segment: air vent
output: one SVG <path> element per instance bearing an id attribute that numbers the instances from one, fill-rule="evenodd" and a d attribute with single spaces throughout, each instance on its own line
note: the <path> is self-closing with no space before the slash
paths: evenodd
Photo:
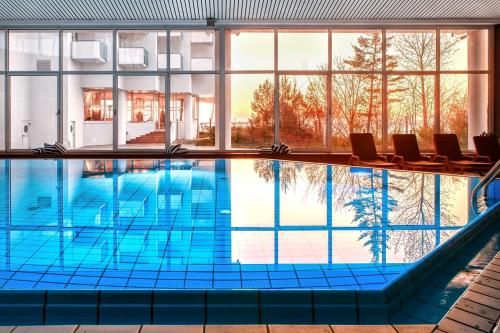
<path id="1" fill-rule="evenodd" d="M 37 66 L 36 64 L 37 71 L 50 71 L 51 69 L 51 61 L 49 60 L 37 60 Z"/>

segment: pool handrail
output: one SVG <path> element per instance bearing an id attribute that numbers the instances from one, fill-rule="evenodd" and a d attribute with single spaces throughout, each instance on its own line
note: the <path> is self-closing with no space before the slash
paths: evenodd
<path id="1" fill-rule="evenodd" d="M 475 214 L 479 214 L 478 205 L 478 199 L 477 197 L 480 190 L 484 188 L 485 195 L 487 195 L 487 191 L 488 187 L 491 183 L 500 173 L 500 160 L 495 163 L 495 164 L 486 174 L 474 188 L 471 194 L 471 205 Z"/>

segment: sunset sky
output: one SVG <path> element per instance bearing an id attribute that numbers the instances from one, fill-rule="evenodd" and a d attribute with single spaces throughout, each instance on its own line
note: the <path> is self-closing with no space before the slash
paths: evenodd
<path id="1" fill-rule="evenodd" d="M 328 38 L 326 32 L 312 32 L 302 33 L 294 31 L 290 32 L 280 32 L 278 38 L 278 70 L 314 70 L 326 65 L 328 60 Z M 274 66 L 274 35 L 272 31 L 263 31 L 259 32 L 247 32 L 231 33 L 228 37 L 231 43 L 230 70 L 247 70 L 272 71 Z M 273 73 L 266 74 L 233 74 L 226 84 L 231 92 L 231 121 L 246 121 L 251 113 L 251 102 L 253 98 L 253 93 L 258 86 L 267 79 L 273 81 Z M 344 31 L 334 31 L 332 37 L 332 59 L 342 59 L 351 58 L 354 54 L 352 46 L 363 33 Z M 446 69 L 467 70 L 467 39 L 462 39 L 459 44 L 457 52 Z M 307 84 L 307 78 L 303 77 L 297 81 L 300 87 Z"/>

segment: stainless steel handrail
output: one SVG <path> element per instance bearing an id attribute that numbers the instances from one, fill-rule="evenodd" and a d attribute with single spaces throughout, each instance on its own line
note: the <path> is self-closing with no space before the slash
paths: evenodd
<path id="1" fill-rule="evenodd" d="M 478 199 L 477 197 L 479 192 L 484 188 L 485 194 L 486 195 L 488 187 L 491 183 L 500 173 L 500 160 L 495 163 L 495 164 L 486 174 L 474 188 L 471 194 L 471 205 L 473 209 L 473 211 L 477 214 L 479 214 L 478 205 Z"/>

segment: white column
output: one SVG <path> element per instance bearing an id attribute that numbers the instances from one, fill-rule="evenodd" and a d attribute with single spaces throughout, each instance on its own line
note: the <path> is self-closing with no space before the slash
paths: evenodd
<path id="1" fill-rule="evenodd" d="M 186 139 L 190 140 L 194 138 L 193 135 L 193 128 L 192 124 L 193 120 L 192 118 L 193 110 L 192 95 L 187 95 L 185 96 L 184 105 L 184 116 L 183 120 L 184 124 L 184 139 Z"/>
<path id="2" fill-rule="evenodd" d="M 127 118 L 127 95 L 125 90 L 118 90 L 118 145 L 122 145 L 126 144 Z"/>
<path id="3" fill-rule="evenodd" d="M 468 100 L 469 104 L 468 117 L 468 149 L 474 149 L 474 146 L 472 137 L 479 134 L 487 129 L 488 97 L 488 83 L 487 76 L 480 74 L 470 74 L 468 77 Z M 487 68 L 488 38 L 486 30 L 470 30 L 467 35 L 467 48 L 468 70 L 481 70 Z"/>

